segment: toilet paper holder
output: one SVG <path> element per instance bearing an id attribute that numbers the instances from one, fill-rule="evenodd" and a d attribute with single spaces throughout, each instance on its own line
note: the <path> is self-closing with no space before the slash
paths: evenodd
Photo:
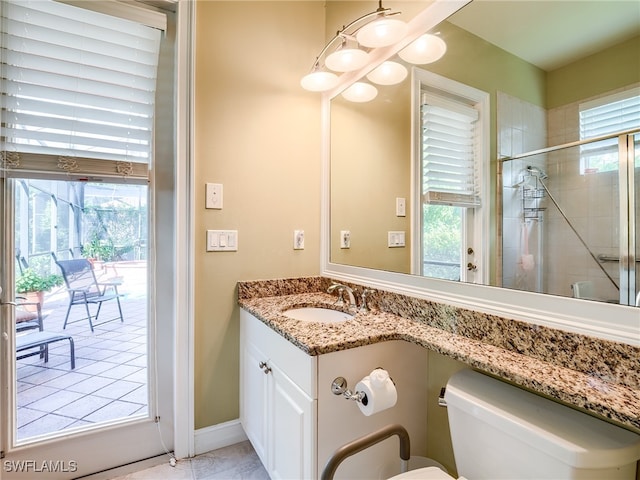
<path id="1" fill-rule="evenodd" d="M 334 379 L 331 384 L 331 390 L 333 394 L 337 396 L 340 395 L 344 396 L 346 399 L 351 400 L 362 403 L 367 406 L 368 400 L 366 394 L 363 392 L 354 392 L 348 389 L 347 380 L 343 377 L 339 376 Z"/>

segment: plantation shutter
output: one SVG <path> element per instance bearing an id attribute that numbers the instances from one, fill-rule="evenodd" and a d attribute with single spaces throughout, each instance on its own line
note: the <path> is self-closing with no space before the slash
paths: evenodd
<path id="1" fill-rule="evenodd" d="M 633 91 L 629 91 L 588 102 L 580 105 L 580 136 L 581 140 L 634 129 L 640 127 L 640 92 L 636 89 Z M 589 161 L 607 154 L 613 154 L 617 156 L 618 150 L 618 138 L 613 138 L 607 140 L 581 146 L 581 155 L 585 166 L 589 166 Z"/>
<path id="2" fill-rule="evenodd" d="M 421 107 L 423 196 L 424 203 L 470 207 L 480 206 L 480 193 L 479 189 L 475 124 L 479 117 L 477 110 L 466 105 L 424 93 Z"/>
<path id="3" fill-rule="evenodd" d="M 84 176 L 111 177 L 146 180 L 153 155 L 153 133 L 156 78 L 161 31 L 140 23 L 49 0 L 4 1 L 0 3 L 1 13 L 0 65 L 2 70 L 0 144 L 2 169 L 5 176 L 51 177 L 58 174 L 79 178 Z"/>

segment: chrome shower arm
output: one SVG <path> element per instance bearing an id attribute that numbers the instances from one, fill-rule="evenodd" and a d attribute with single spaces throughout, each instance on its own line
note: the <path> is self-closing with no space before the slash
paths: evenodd
<path id="1" fill-rule="evenodd" d="M 579 240 L 595 262 L 604 274 L 610 281 L 619 292 L 620 287 L 605 269 L 602 264 L 591 250 L 587 244 L 573 225 L 558 203 L 545 184 L 539 176 L 537 179 L 544 189 L 547 195 Z"/>

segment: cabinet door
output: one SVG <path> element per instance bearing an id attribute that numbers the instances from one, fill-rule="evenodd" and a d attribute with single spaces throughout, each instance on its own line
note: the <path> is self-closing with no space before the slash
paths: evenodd
<path id="1" fill-rule="evenodd" d="M 295 385 L 276 365 L 271 364 L 272 369 L 270 389 L 270 455 L 269 472 L 272 479 L 311 479 L 315 470 L 313 451 L 315 447 L 314 434 L 314 429 L 316 414 L 316 402 Z"/>
<path id="2" fill-rule="evenodd" d="M 260 366 L 261 362 L 266 362 L 267 358 L 252 342 L 242 342 L 241 367 L 241 399 L 240 410 L 241 423 L 256 452 L 264 465 L 268 465 L 267 460 L 267 425 L 268 419 L 267 402 L 269 379 L 270 375 L 266 375 Z"/>

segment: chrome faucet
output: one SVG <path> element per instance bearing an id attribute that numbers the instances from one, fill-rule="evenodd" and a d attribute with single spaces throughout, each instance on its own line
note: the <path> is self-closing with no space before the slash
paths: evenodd
<path id="1" fill-rule="evenodd" d="M 346 285 L 334 282 L 327 290 L 328 293 L 332 293 L 336 289 L 338 290 L 339 298 L 338 302 L 343 301 L 342 293 L 346 291 L 349 297 L 349 308 L 357 308 L 355 297 L 352 289 Z"/>
<path id="2" fill-rule="evenodd" d="M 375 291 L 365 288 L 364 288 L 361 294 L 361 304 L 359 310 L 361 312 L 365 313 L 369 312 L 369 309 L 367 303 L 367 298 L 370 294 L 374 292 Z"/>

